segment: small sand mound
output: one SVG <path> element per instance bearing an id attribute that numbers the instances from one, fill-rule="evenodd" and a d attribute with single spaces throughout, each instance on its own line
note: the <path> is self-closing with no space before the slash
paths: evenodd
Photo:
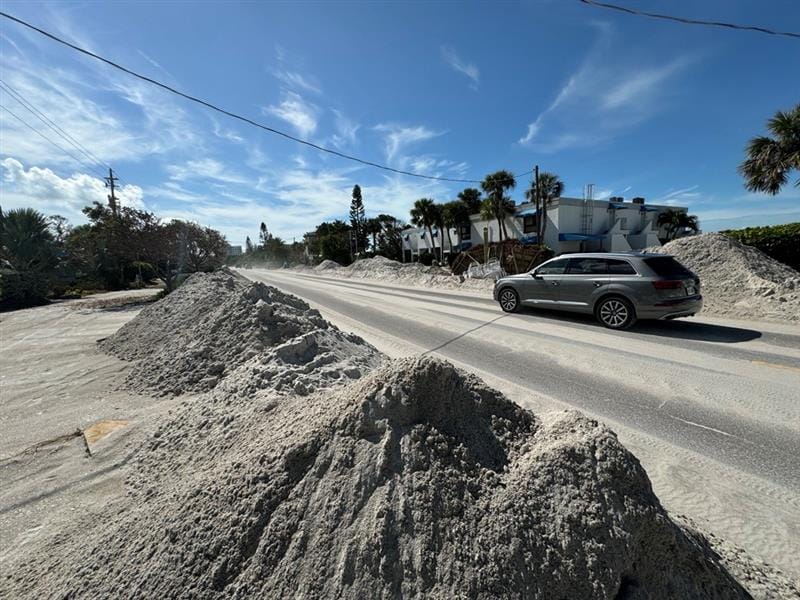
<path id="1" fill-rule="evenodd" d="M 704 312 L 736 317 L 746 318 L 800 321 L 800 272 L 771 258 L 759 250 L 718 233 L 710 233 L 677 239 L 661 247 L 648 249 L 652 251 L 671 254 L 701 278 L 704 300 Z"/>
<path id="2" fill-rule="evenodd" d="M 382 281 L 402 282 L 409 285 L 420 286 L 445 287 L 460 287 L 462 284 L 459 278 L 454 276 L 449 270 L 438 266 L 426 266 L 418 262 L 408 263 L 403 263 L 380 256 L 359 260 L 347 267 L 342 269 L 341 274 L 347 277 L 371 279 Z"/>
<path id="3" fill-rule="evenodd" d="M 209 390 L 244 366 L 251 379 L 243 381 L 241 375 L 228 387 L 254 390 L 289 386 L 299 391 L 306 387 L 315 387 L 313 382 L 294 382 L 299 373 L 314 373 L 324 379 L 347 377 L 342 371 L 349 372 L 377 364 L 379 353 L 360 338 L 338 331 L 302 300 L 260 283 L 254 283 L 227 271 L 193 275 L 178 289 L 160 301 L 148 307 L 111 337 L 101 343 L 102 349 L 123 359 L 137 361 L 126 378 L 126 386 L 134 390 L 166 395 Z M 334 363 L 327 371 L 315 371 L 325 363 Z M 270 364 L 270 369 L 259 369 L 262 364 Z"/>
<path id="4" fill-rule="evenodd" d="M 576 413 L 557 413 L 541 420 L 447 363 L 431 358 L 397 360 L 345 388 L 308 397 L 269 401 L 215 403 L 213 417 L 201 403 L 187 403 L 160 428 L 129 481 L 135 501 L 126 513 L 109 513 L 102 526 L 64 541 L 51 556 L 38 558 L 6 579 L 11 591 L 28 596 L 250 598 L 747 598 L 702 538 L 672 522 L 657 501 L 643 468 L 608 429 Z M 175 457 L 197 457 L 178 466 Z M 202 425 L 197 434 L 186 436 L 186 430 Z M 228 449 L 221 442 L 226 438 L 235 440 Z"/>
<path id="5" fill-rule="evenodd" d="M 338 262 L 331 260 L 327 259 L 324 260 L 318 265 L 313 269 L 316 271 L 325 271 L 333 269 L 339 269 L 343 267 Z"/>

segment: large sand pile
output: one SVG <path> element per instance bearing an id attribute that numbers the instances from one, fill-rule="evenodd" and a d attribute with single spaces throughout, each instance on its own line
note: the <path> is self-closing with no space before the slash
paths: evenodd
<path id="1" fill-rule="evenodd" d="M 700 277 L 704 299 L 704 312 L 740 318 L 800 321 L 800 272 L 771 258 L 759 250 L 718 233 L 712 233 L 678 239 L 649 251 L 672 254 Z"/>
<path id="2" fill-rule="evenodd" d="M 253 283 L 226 270 L 211 274 L 195 274 L 166 298 L 148 307 L 111 337 L 101 343 L 101 348 L 125 360 L 137 360 L 126 378 L 126 385 L 131 389 L 164 395 L 211 390 L 239 369 L 243 372 L 228 382 L 228 388 L 241 392 L 288 386 L 302 393 L 321 381 L 360 376 L 361 370 L 374 366 L 380 361 L 378 352 L 359 337 L 339 331 L 302 300 L 260 283 Z M 319 381 L 298 381 L 299 375 Z"/>
<path id="3" fill-rule="evenodd" d="M 133 497 L 130 510 L 103 518 L 103 525 L 63 541 L 51 556 L 39 557 L 7 579 L 12 595 L 66 597 L 453 598 L 747 598 L 702 538 L 672 522 L 660 505 L 640 464 L 606 428 L 575 413 L 560 413 L 541 420 L 447 363 L 428 358 L 399 360 L 338 391 L 244 402 L 233 398 L 187 403 L 159 428 L 128 481 Z"/>
<path id="4" fill-rule="evenodd" d="M 132 448 L 125 484 L 127 498 L 93 514 L 78 514 L 69 528 L 25 556 L 4 564 L 0 597 L 385 598 L 748 598 L 701 535 L 672 521 L 661 506 L 642 467 L 607 428 L 572 411 L 537 417 L 448 363 L 432 358 L 411 358 L 388 362 L 371 346 L 330 326 L 298 299 L 227 273 L 193 276 L 183 288 L 142 313 L 103 345 L 122 356 L 139 359 L 128 384 L 158 392 L 191 390 L 210 373 L 206 365 L 223 361 L 224 368 L 213 388 L 175 407 L 159 420 L 145 443 Z M 737 573 L 779 597 L 797 591 L 790 584 L 748 567 L 738 558 L 731 562 Z M 177 373 L 182 385 L 166 387 L 156 374 Z M 195 364 L 201 377 L 187 378 Z M 159 359 L 171 367 L 158 371 Z"/>

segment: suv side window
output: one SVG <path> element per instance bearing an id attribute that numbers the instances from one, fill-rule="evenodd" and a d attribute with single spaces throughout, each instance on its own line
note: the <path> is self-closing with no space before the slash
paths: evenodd
<path id="1" fill-rule="evenodd" d="M 635 275 L 636 271 L 631 264 L 627 261 L 619 259 L 605 259 L 608 269 L 608 274 L 619 275 Z"/>
<path id="2" fill-rule="evenodd" d="M 566 274 L 573 275 L 577 274 L 584 275 L 605 275 L 607 271 L 605 259 L 591 258 L 570 258 L 566 271 Z"/>
<path id="3" fill-rule="evenodd" d="M 567 265 L 568 259 L 561 259 L 559 260 L 554 260 L 546 264 L 541 266 L 536 269 L 536 273 L 539 275 L 558 275 L 563 274 Z"/>

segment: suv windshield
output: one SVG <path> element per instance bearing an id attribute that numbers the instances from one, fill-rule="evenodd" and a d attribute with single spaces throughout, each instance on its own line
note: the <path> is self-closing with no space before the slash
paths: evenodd
<path id="1" fill-rule="evenodd" d="M 668 256 L 658 257 L 645 258 L 644 261 L 658 276 L 667 277 L 692 277 L 693 274 L 672 257 Z"/>

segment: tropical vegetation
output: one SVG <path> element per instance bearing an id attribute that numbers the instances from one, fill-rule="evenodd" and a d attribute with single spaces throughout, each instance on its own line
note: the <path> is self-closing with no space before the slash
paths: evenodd
<path id="1" fill-rule="evenodd" d="M 800 271 L 800 222 L 796 222 L 782 225 L 744 228 L 736 230 L 729 230 L 720 232 L 744 244 L 755 247 L 774 259 Z"/>
<path id="2" fill-rule="evenodd" d="M 800 171 L 800 104 L 787 111 L 778 111 L 766 124 L 772 136 L 757 136 L 749 141 L 746 151 L 746 159 L 741 163 L 739 170 L 745 180 L 745 187 L 752 192 L 761 192 L 773 195 L 777 195 L 788 182 L 792 171 Z M 794 183 L 795 187 L 800 187 L 800 177 Z"/>
<path id="3" fill-rule="evenodd" d="M 434 242 L 433 227 L 440 225 L 442 215 L 440 206 L 435 203 L 432 199 L 426 198 L 422 198 L 415 201 L 414 205 L 410 212 L 412 224 L 418 227 L 423 227 L 427 229 L 432 246 L 434 246 Z M 441 242 L 439 247 L 440 253 L 439 259 L 442 260 L 443 254 L 443 245 Z"/>
<path id="4" fill-rule="evenodd" d="M 0 209 L 0 306 L 8 309 L 45 303 L 49 297 L 60 297 L 69 291 L 80 294 L 84 290 L 112 290 L 141 285 L 157 277 L 162 279 L 168 291 L 172 290 L 184 274 L 212 270 L 224 264 L 228 249 L 225 238 L 215 230 L 190 222 L 176 220 L 163 222 L 152 213 L 125 206 L 114 211 L 104 205 L 96 203 L 83 209 L 89 223 L 73 227 L 61 216 L 48 217 L 30 208 L 16 209 L 4 214 Z"/>
<path id="5" fill-rule="evenodd" d="M 688 215 L 686 212 L 673 209 L 669 209 L 659 214 L 656 224 L 660 227 L 665 227 L 666 231 L 665 241 L 671 240 L 688 233 L 698 233 L 699 229 L 699 222 L 697 217 L 693 215 Z"/>
<path id="6" fill-rule="evenodd" d="M 564 188 L 564 184 L 558 175 L 548 172 L 537 172 L 531 182 L 529 189 L 525 191 L 525 196 L 528 201 L 534 202 L 536 213 L 537 241 L 543 243 L 546 231 L 547 219 L 547 211 L 551 201 L 563 195 Z"/>
<path id="7" fill-rule="evenodd" d="M 481 206 L 481 213 L 484 218 L 493 218 L 497 220 L 499 233 L 499 241 L 507 240 L 508 236 L 505 220 L 508 214 L 513 213 L 515 204 L 505 193 L 515 187 L 516 183 L 513 174 L 504 170 L 499 170 L 494 173 L 487 175 L 481 184 L 481 188 L 487 196 Z"/>

